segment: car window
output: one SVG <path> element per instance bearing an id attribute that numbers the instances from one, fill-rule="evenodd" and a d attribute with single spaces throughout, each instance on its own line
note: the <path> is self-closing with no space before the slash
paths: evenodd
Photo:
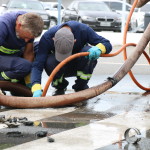
<path id="1" fill-rule="evenodd" d="M 58 4 L 55 4 L 53 7 L 53 8 L 57 8 L 58 10 Z M 63 9 L 63 6 L 61 6 L 61 9 Z"/>
<path id="2" fill-rule="evenodd" d="M 122 3 L 114 2 L 105 2 L 111 9 L 116 10 L 122 11 L 122 5 L 123 7 Z M 130 8 L 127 4 L 126 6 L 126 11 L 129 11 L 130 9 Z"/>
<path id="3" fill-rule="evenodd" d="M 108 6 L 103 3 L 92 3 L 90 2 L 86 3 L 88 2 L 84 3 L 85 2 L 81 3 L 83 2 L 79 3 L 79 8 L 78 6 L 79 10 L 83 10 L 86 11 L 84 10 L 89 11 L 110 11 L 109 7 L 106 7 Z"/>
<path id="4" fill-rule="evenodd" d="M 28 9 L 32 9 L 43 10 L 44 9 L 41 3 L 39 3 L 36 1 L 20 1 L 16 0 L 18 1 L 10 1 L 10 3 L 8 5 L 9 8 L 15 8 Z"/>
<path id="5" fill-rule="evenodd" d="M 74 8 L 75 8 L 75 4 L 77 7 L 77 3 L 76 2 L 72 2 L 68 7 L 69 10 L 70 8 L 70 10 Z"/>

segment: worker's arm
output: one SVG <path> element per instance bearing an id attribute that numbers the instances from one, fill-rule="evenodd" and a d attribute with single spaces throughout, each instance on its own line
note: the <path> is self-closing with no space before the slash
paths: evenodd
<path id="1" fill-rule="evenodd" d="M 33 43 L 27 43 L 24 50 L 23 57 L 24 58 L 29 61 L 32 62 L 33 62 L 34 58 L 34 52 Z M 31 88 L 31 84 L 30 75 L 29 73 L 24 79 L 27 87 Z"/>
<path id="2" fill-rule="evenodd" d="M 27 59 L 28 61 L 33 62 L 34 58 L 34 52 L 33 43 L 27 43 L 25 47 L 25 49 L 23 54 L 23 58 Z"/>

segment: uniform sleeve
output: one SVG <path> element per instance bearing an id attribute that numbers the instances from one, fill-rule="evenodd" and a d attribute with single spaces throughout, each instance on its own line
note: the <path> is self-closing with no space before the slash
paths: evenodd
<path id="1" fill-rule="evenodd" d="M 109 40 L 97 34 L 92 28 L 88 27 L 87 30 L 87 39 L 88 43 L 95 46 L 96 45 L 100 43 L 104 45 L 106 49 L 106 52 L 105 53 L 107 54 L 111 52 L 112 48 L 112 46 Z"/>
<path id="2" fill-rule="evenodd" d="M 4 23 L 0 21 L 0 30 L 1 28 L 0 33 L 0 46 L 3 45 L 4 42 L 7 36 L 8 32 L 8 31 L 5 24 Z"/>
<path id="3" fill-rule="evenodd" d="M 44 67 L 45 64 L 49 53 L 49 51 L 51 47 L 51 43 L 45 39 L 45 37 L 43 36 L 40 41 L 38 45 L 37 44 L 38 50 L 38 52 L 36 54 L 35 61 L 33 62 L 33 66 L 31 74 L 31 79 L 32 85 L 36 83 L 37 83 L 41 84 L 41 80 L 42 74 Z"/>

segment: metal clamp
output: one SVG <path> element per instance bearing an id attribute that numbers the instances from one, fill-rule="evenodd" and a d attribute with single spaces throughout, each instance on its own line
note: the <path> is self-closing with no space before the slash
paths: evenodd
<path id="1" fill-rule="evenodd" d="M 131 144 L 134 144 L 140 141 L 141 139 L 141 135 L 140 131 L 136 128 L 130 128 L 126 130 L 124 134 L 124 136 L 127 142 Z M 131 130 L 134 130 L 136 134 L 137 135 L 129 136 L 129 134 Z"/>
<path id="2" fill-rule="evenodd" d="M 115 79 L 111 77 L 109 77 L 106 79 L 112 82 L 112 86 L 116 85 L 118 81 Z"/>

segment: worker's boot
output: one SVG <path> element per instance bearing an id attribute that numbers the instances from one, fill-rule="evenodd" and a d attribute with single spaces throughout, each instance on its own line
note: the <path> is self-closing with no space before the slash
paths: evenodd
<path id="1" fill-rule="evenodd" d="M 52 96 L 63 95 L 65 94 L 66 88 L 64 89 L 57 89 L 53 92 Z"/>

